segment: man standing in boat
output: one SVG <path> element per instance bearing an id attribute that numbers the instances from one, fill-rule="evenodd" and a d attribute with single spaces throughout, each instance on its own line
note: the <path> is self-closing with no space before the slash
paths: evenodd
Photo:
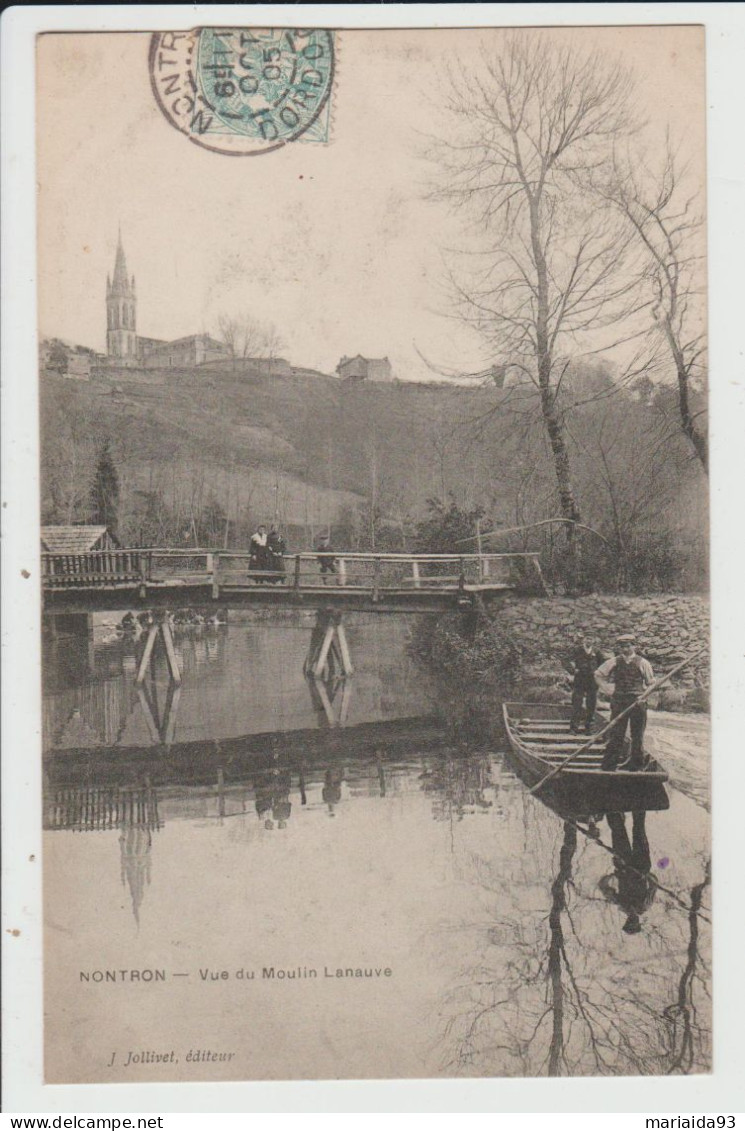
<path id="1" fill-rule="evenodd" d="M 573 677 L 572 694 L 572 710 L 570 728 L 572 733 L 579 733 L 584 708 L 586 704 L 585 723 L 585 733 L 591 734 L 597 699 L 597 687 L 594 676 L 595 671 L 603 664 L 603 655 L 593 645 L 591 638 L 587 634 L 579 633 L 576 639 L 576 645 L 566 665 Z"/>
<path id="2" fill-rule="evenodd" d="M 628 633 L 617 637 L 618 654 L 598 667 L 595 673 L 595 679 L 600 689 L 606 691 L 608 684 L 612 684 L 611 701 L 611 720 L 631 708 L 610 732 L 602 765 L 603 770 L 626 769 L 630 771 L 643 770 L 644 760 L 643 740 L 647 719 L 647 702 L 632 705 L 655 680 L 650 662 L 636 653 L 634 634 Z M 629 758 L 619 763 L 628 725 L 630 726 L 631 749 Z"/>

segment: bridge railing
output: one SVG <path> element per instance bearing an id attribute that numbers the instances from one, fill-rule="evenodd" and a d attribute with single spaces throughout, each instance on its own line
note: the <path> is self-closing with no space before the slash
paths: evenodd
<path id="1" fill-rule="evenodd" d="M 61 553 L 41 553 L 42 582 L 47 587 L 99 584 L 114 582 L 146 580 L 151 572 L 151 551 L 139 549 L 95 551 L 77 554 Z"/>
<path id="2" fill-rule="evenodd" d="M 310 551 L 283 555 L 280 563 L 274 558 L 273 567 L 257 570 L 248 552 L 190 549 L 149 548 L 145 549 L 97 551 L 80 555 L 42 553 L 42 573 L 44 588 L 91 587 L 137 583 L 144 585 L 211 585 L 214 597 L 224 588 L 282 585 L 302 590 L 317 590 L 324 587 L 341 587 L 377 593 L 394 590 L 448 590 L 477 586 L 542 589 L 542 583 L 537 554 L 387 554 Z"/>

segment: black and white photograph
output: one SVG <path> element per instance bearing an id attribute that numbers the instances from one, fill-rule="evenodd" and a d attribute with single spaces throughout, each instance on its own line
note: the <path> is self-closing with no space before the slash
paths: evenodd
<path id="1" fill-rule="evenodd" d="M 700 25 L 386 28 L 254 26 L 247 7 L 244 26 L 42 31 L 35 39 L 38 368 L 38 571 L 41 684 L 38 742 L 43 908 L 43 1071 L 45 1085 L 482 1078 L 677 1078 L 713 1072 L 709 399 L 707 334 L 706 29 Z"/>

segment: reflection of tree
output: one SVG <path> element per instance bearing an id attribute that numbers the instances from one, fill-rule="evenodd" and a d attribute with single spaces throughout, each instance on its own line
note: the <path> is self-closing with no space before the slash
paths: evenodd
<path id="1" fill-rule="evenodd" d="M 460 821 L 467 813 L 491 808 L 492 802 L 485 797 L 485 790 L 492 784 L 489 759 L 485 757 L 471 758 L 445 757 L 419 775 L 423 791 L 433 795 L 432 808 L 433 819 L 447 821 L 455 818 Z"/>
<path id="2" fill-rule="evenodd" d="M 701 983 L 702 991 L 706 993 L 706 983 L 696 968 L 704 962 L 699 952 L 699 912 L 704 892 L 710 881 L 710 861 L 706 861 L 703 881 L 691 888 L 689 919 L 689 937 L 686 963 L 680 977 L 676 1001 L 664 1009 L 663 1015 L 668 1026 L 670 1046 L 670 1062 L 666 1074 L 687 1073 L 693 1069 L 695 1058 L 695 1041 L 707 1035 L 699 1027 L 693 989 L 697 980 Z"/>
<path id="3" fill-rule="evenodd" d="M 470 871 L 486 895 L 487 927 L 463 923 L 462 930 L 483 943 L 479 961 L 462 971 L 457 983 L 440 1004 L 446 1057 L 442 1067 L 461 1074 L 518 1075 L 649 1075 L 704 1070 L 709 1066 L 705 1009 L 698 1018 L 693 1003 L 694 983 L 704 992 L 704 963 L 699 954 L 698 933 L 707 919 L 701 915 L 704 883 L 693 889 L 685 920 L 678 912 L 679 899 L 667 904 L 668 892 L 650 883 L 644 814 L 639 814 L 628 851 L 621 852 L 625 826 L 613 820 L 615 870 L 611 877 L 612 902 L 637 917 L 650 905 L 656 889 L 666 901 L 665 913 L 634 939 L 618 931 L 617 913 L 592 894 L 583 892 L 574 877 L 580 861 L 583 873 L 597 874 L 599 844 L 591 832 L 583 854 L 578 848 L 578 832 L 588 832 L 577 820 L 565 819 L 557 869 L 551 884 L 545 941 L 540 916 L 541 894 L 532 863 L 549 847 L 542 840 L 551 827 L 539 818 L 522 846 L 508 862 L 510 885 L 505 884 L 505 859 L 473 856 Z M 676 971 L 685 927 L 689 936 L 686 965 L 680 976 L 676 999 L 669 1007 L 671 975 Z"/>
<path id="4" fill-rule="evenodd" d="M 553 1077 L 559 1074 L 564 1048 L 564 988 L 562 978 L 562 961 L 568 964 L 566 955 L 561 917 L 567 906 L 565 889 L 571 875 L 571 867 L 577 843 L 576 828 L 568 822 L 564 824 L 564 839 L 560 853 L 559 871 L 552 885 L 552 904 L 549 916 L 550 938 L 548 957 L 548 972 L 551 988 L 552 1033 L 550 1047 L 548 1074 Z"/>

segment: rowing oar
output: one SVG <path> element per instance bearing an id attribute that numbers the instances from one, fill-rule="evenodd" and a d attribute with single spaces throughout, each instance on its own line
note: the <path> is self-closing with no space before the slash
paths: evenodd
<path id="1" fill-rule="evenodd" d="M 548 782 L 556 776 L 580 754 L 592 746 L 605 735 L 622 719 L 677 673 L 705 652 L 706 648 L 701 648 L 679 663 L 663 676 L 656 680 L 632 703 L 595 734 L 586 742 L 576 749 L 546 775 L 535 785 L 528 790 L 531 794 L 536 792 Z"/>

